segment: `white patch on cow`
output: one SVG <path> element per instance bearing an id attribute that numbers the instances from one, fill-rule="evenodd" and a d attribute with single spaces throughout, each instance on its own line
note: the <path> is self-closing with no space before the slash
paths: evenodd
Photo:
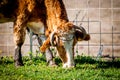
<path id="1" fill-rule="evenodd" d="M 45 33 L 44 30 L 44 24 L 41 22 L 28 22 L 27 25 L 32 31 L 33 32 L 40 35 Z"/>
<path id="2" fill-rule="evenodd" d="M 73 44 L 73 39 L 69 41 L 64 41 L 64 47 L 66 51 L 67 57 L 67 62 L 63 64 L 63 68 L 69 67 L 67 68 L 74 67 L 74 61 L 73 56 L 74 56 L 72 51 L 74 50 L 72 50 Z M 73 35 L 70 36 L 73 37 Z"/>
<path id="3" fill-rule="evenodd" d="M 36 34 L 38 34 L 38 35 L 44 44 L 45 39 L 46 41 L 45 31 L 44 24 L 41 22 L 29 22 L 27 23 L 28 29 L 29 27 L 32 31 L 33 32 Z"/>

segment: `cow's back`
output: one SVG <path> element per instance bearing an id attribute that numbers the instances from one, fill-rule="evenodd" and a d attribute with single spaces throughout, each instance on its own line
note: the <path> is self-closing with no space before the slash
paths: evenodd
<path id="1" fill-rule="evenodd" d="M 10 18 L 16 15 L 15 12 L 18 7 L 18 0 L 1 0 L 0 3 L 0 18 L 3 17 Z"/>
<path id="2" fill-rule="evenodd" d="M 9 22 L 16 20 L 17 16 L 22 15 L 20 14 L 24 14 L 24 16 L 27 16 L 23 18 L 29 18 L 29 20 L 35 21 L 39 19 L 43 22 L 45 23 L 46 16 L 46 12 L 44 2 L 44 0 L 0 0 L 0 23 L 8 22 L 11 21 Z M 28 23 L 28 20 L 27 21 Z"/>

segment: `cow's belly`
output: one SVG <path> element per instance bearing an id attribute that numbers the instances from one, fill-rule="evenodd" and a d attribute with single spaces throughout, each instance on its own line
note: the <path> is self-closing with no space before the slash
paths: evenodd
<path id="1" fill-rule="evenodd" d="M 28 22 L 27 25 L 27 27 L 31 29 L 33 33 L 34 32 L 36 34 L 40 34 L 38 35 L 44 34 L 44 26 L 42 22 Z"/>

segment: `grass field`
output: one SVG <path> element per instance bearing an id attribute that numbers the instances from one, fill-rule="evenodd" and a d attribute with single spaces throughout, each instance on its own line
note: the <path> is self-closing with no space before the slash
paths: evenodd
<path id="1" fill-rule="evenodd" d="M 0 60 L 0 80 L 120 80 L 120 59 L 118 59 L 114 61 L 109 62 L 103 61 L 97 61 L 93 59 L 90 57 L 80 56 L 82 57 L 78 56 L 75 58 L 76 66 L 77 67 L 70 69 L 64 69 L 62 68 L 62 64 L 60 60 L 61 59 L 56 58 L 55 60 L 58 65 L 58 67 L 50 67 L 46 66 L 46 63 L 44 58 L 42 57 L 37 58 L 33 58 L 31 61 L 29 58 L 30 57 L 24 57 L 23 60 L 25 65 L 21 67 L 18 68 L 14 67 L 13 59 L 10 57 L 1 57 Z"/>

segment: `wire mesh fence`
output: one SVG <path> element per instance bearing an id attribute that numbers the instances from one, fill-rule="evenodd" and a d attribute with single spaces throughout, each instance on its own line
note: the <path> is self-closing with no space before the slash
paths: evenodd
<path id="1" fill-rule="evenodd" d="M 67 10 L 70 20 L 72 21 L 77 25 L 79 26 L 80 25 L 84 26 L 87 31 L 91 36 L 91 40 L 86 43 L 78 43 L 77 46 L 77 52 L 80 53 L 87 53 L 86 55 L 94 56 L 98 56 L 100 55 L 104 57 L 114 58 L 116 57 L 120 57 L 120 47 L 120 39 L 119 41 L 120 35 L 120 30 L 119 26 L 120 22 L 120 18 L 118 17 L 120 12 L 120 7 L 119 5 L 120 1 L 114 0 L 83 0 L 85 1 L 80 0 L 78 3 L 77 0 L 75 0 L 74 3 L 75 5 L 71 5 L 69 4 L 65 5 L 69 8 Z M 73 13 L 72 15 L 69 13 L 73 12 L 77 14 L 74 15 Z M 69 0 L 65 0 L 66 4 L 68 1 Z M 76 18 L 74 18 L 70 16 L 74 16 Z M 81 47 L 85 46 L 84 47 L 84 48 Z M 84 50 L 83 52 L 81 51 Z M 74 8 L 72 7 L 74 6 Z"/>

